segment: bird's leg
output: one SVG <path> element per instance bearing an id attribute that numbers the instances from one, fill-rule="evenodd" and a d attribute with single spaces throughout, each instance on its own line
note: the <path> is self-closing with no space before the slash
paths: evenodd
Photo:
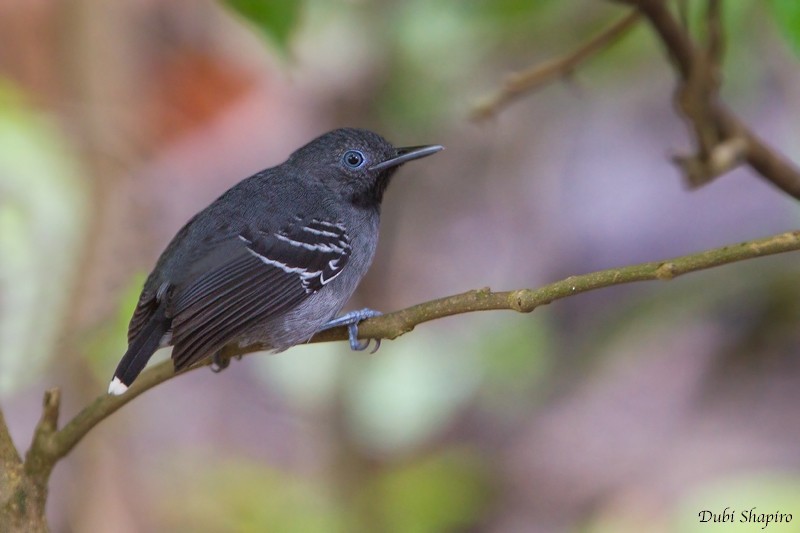
<path id="1" fill-rule="evenodd" d="M 350 346 L 353 351 L 362 351 L 369 347 L 371 339 L 362 342 L 358 340 L 358 323 L 369 318 L 380 316 L 381 312 L 367 308 L 347 313 L 328 322 L 321 327 L 320 331 L 342 326 L 347 326 Z M 375 353 L 379 348 L 381 343 L 381 339 L 375 339 L 376 343 L 375 348 L 369 353 Z"/>
<path id="2" fill-rule="evenodd" d="M 212 362 L 210 366 L 212 372 L 217 373 L 222 371 L 227 368 L 230 364 L 231 357 L 223 356 L 220 350 L 213 354 L 212 358 Z M 234 356 L 237 360 L 241 360 L 242 354 Z"/>

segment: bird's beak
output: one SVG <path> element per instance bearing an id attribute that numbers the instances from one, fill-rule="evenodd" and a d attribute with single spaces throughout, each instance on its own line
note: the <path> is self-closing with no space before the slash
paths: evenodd
<path id="1" fill-rule="evenodd" d="M 440 145 L 427 145 L 421 146 L 398 148 L 396 156 L 382 162 L 376 164 L 368 169 L 373 171 L 385 169 L 398 166 L 412 160 L 423 158 L 438 152 L 445 148 Z"/>

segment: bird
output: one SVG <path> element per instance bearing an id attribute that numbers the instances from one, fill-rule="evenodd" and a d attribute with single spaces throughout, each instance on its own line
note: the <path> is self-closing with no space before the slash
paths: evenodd
<path id="1" fill-rule="evenodd" d="M 371 264 L 378 242 L 381 205 L 385 192 L 399 166 L 441 151 L 442 145 L 426 145 L 397 148 L 380 135 L 366 129 L 339 128 L 317 137 L 292 153 L 284 163 L 259 172 L 237 183 L 187 222 L 166 247 L 145 282 L 128 327 L 128 347 L 114 373 L 107 393 L 120 396 L 129 388 L 157 349 L 172 345 L 171 359 L 176 373 L 210 358 L 220 367 L 228 365 L 217 357 L 224 345 L 260 343 L 277 353 L 309 340 L 317 331 L 346 325 L 352 350 L 363 350 L 370 344 L 358 340 L 358 322 L 381 313 L 368 308 L 335 317 L 348 301 Z"/>

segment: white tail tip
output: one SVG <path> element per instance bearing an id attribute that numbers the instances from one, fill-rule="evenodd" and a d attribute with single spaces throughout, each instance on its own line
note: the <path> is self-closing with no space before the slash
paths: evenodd
<path id="1" fill-rule="evenodd" d="M 128 387 L 124 384 L 121 381 L 118 377 L 114 377 L 110 383 L 108 389 L 108 394 L 117 396 L 122 394 L 127 391 Z"/>

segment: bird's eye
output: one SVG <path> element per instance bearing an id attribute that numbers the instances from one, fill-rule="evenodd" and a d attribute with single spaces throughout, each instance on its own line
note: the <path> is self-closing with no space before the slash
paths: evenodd
<path id="1" fill-rule="evenodd" d="M 363 165 L 365 160 L 364 156 L 361 152 L 354 150 L 349 150 L 344 155 L 343 160 L 346 165 L 351 168 L 358 168 Z"/>

